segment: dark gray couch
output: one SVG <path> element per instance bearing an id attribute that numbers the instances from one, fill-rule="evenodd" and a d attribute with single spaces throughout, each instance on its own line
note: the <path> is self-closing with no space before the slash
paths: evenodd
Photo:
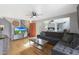
<path id="1" fill-rule="evenodd" d="M 54 32 L 41 32 L 40 35 L 37 36 L 37 37 L 42 39 L 45 40 L 46 40 L 50 42 L 54 45 L 53 49 L 51 50 L 51 54 L 54 55 L 79 55 L 79 34 L 73 33 L 68 33 Z"/>
<path id="2" fill-rule="evenodd" d="M 52 53 L 53 55 L 79 55 L 79 34 L 75 34 L 76 33 L 68 34 L 68 33 L 66 35 L 64 35 L 64 38 L 62 38 L 62 40 L 61 40 L 54 46 L 54 48 L 52 49 Z M 68 35 L 66 36 L 66 35 Z M 67 37 L 67 36 L 69 36 Z"/>
<path id="3" fill-rule="evenodd" d="M 37 38 L 42 38 L 40 39 L 46 40 L 50 42 L 54 45 L 58 42 L 60 41 L 58 40 L 61 40 L 63 36 L 63 33 L 59 32 L 51 32 L 45 31 L 47 32 L 44 31 L 39 34 L 41 35 L 37 35 Z"/>

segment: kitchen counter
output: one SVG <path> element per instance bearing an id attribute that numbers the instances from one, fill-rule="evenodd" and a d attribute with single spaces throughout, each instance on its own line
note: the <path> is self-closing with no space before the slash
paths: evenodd
<path id="1" fill-rule="evenodd" d="M 9 37 L 6 35 L 0 35 L 0 40 L 7 38 Z"/>

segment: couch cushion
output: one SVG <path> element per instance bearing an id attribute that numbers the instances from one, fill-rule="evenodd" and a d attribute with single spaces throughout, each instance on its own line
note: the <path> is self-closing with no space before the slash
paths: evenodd
<path id="1" fill-rule="evenodd" d="M 42 32 L 41 31 L 40 36 L 45 36 L 45 34 L 46 33 Z"/>
<path id="2" fill-rule="evenodd" d="M 73 39 L 73 35 L 72 34 L 64 33 L 64 35 L 62 39 L 63 42 L 70 44 L 71 43 Z"/>
<path id="3" fill-rule="evenodd" d="M 73 48 L 77 48 L 75 47 L 79 46 L 79 35 L 75 34 L 73 36 L 73 41 L 71 43 L 71 47 Z"/>

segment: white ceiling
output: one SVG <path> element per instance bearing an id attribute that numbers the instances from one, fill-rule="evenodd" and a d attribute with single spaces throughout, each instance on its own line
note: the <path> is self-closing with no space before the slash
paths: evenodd
<path id="1" fill-rule="evenodd" d="M 0 16 L 9 17 L 17 17 L 21 18 L 22 16 L 22 18 L 27 16 L 31 16 L 31 12 L 34 11 L 36 11 L 41 17 L 45 16 L 43 17 L 52 17 L 56 16 L 70 13 L 75 12 L 76 12 L 76 9 L 77 5 L 75 4 L 38 4 L 40 5 L 36 4 L 3 4 L 1 5 L 0 3 Z"/>

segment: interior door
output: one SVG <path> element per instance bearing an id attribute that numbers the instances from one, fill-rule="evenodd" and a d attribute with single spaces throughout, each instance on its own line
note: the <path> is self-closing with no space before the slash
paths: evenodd
<path id="1" fill-rule="evenodd" d="M 36 23 L 30 23 L 29 28 L 29 36 L 31 37 L 35 37 L 36 35 Z"/>

